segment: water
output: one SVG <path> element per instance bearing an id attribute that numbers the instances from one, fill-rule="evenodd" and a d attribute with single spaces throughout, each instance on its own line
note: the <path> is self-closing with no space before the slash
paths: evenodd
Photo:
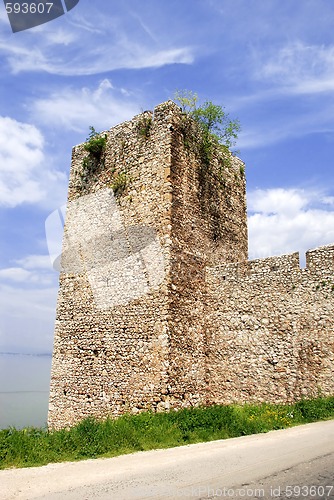
<path id="1" fill-rule="evenodd" d="M 51 355 L 43 355 L 0 354 L 0 429 L 6 428 L 12 426 L 19 428 L 31 426 L 43 427 L 46 425 L 47 417 L 51 365 Z"/>

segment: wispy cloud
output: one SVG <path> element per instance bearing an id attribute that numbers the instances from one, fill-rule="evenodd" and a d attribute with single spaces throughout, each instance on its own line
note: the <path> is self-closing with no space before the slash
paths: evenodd
<path id="1" fill-rule="evenodd" d="M 12 47 L 8 59 L 11 70 L 15 74 L 22 72 L 45 72 L 58 75 L 69 76 L 91 75 L 109 72 L 118 69 L 135 69 L 156 68 L 171 64 L 190 64 L 194 61 L 194 57 L 190 48 L 186 47 L 167 50 L 161 50 L 153 51 L 148 48 L 142 49 L 134 44 L 132 48 L 127 51 L 124 46 L 118 52 L 114 51 L 114 47 L 110 48 L 101 47 L 86 53 L 81 53 L 78 50 L 72 60 L 67 57 L 62 57 L 50 50 L 33 50 L 27 51 L 22 47 Z M 4 47 L 0 45 L 0 50 Z"/>
<path id="2" fill-rule="evenodd" d="M 171 64 L 191 64 L 194 60 L 194 50 L 191 46 L 172 43 L 165 44 L 164 40 L 154 39 L 149 27 L 140 19 L 132 16 L 132 24 L 121 22 L 115 17 L 95 11 L 94 15 L 90 11 L 90 17 L 81 13 L 71 16 L 67 24 L 57 25 L 57 20 L 52 31 L 47 24 L 11 40 L 10 45 L 5 37 L 0 37 L 0 51 L 6 59 L 10 69 L 15 74 L 26 72 L 45 72 L 53 74 L 68 76 L 90 75 L 104 73 L 118 69 L 132 69 L 155 68 Z M 94 23 L 90 20 L 94 17 Z"/>
<path id="3" fill-rule="evenodd" d="M 39 270 L 43 269 L 50 270 L 51 268 L 51 263 L 50 256 L 48 255 L 29 255 L 21 259 L 16 260 L 15 263 L 20 265 L 23 268 L 27 270 Z"/>
<path id="4" fill-rule="evenodd" d="M 131 118 L 140 111 L 140 105 L 134 101 L 133 96 L 124 95 L 124 89 L 119 90 L 114 88 L 109 79 L 104 79 L 94 88 L 83 87 L 78 89 L 66 88 L 55 92 L 46 98 L 36 100 L 30 107 L 34 119 L 46 126 L 50 123 L 50 116 L 52 116 L 52 126 L 59 126 L 63 129 L 71 130 L 79 132 L 87 131 L 90 124 L 94 124 L 97 129 L 108 129 L 113 125 Z"/>
<path id="5" fill-rule="evenodd" d="M 259 258 L 298 251 L 302 253 L 309 249 L 326 244 L 334 243 L 334 213 L 332 200 L 327 197 L 322 193 L 316 190 L 274 188 L 264 190 L 258 189 L 249 193 L 248 197 L 249 215 L 248 219 L 249 225 L 250 258 Z"/>
<path id="6" fill-rule="evenodd" d="M 144 22 L 138 12 L 130 11 L 130 15 L 137 21 L 144 32 L 150 37 L 153 42 L 158 42 L 158 37 L 148 25 Z"/>
<path id="7" fill-rule="evenodd" d="M 17 282 L 27 282 L 31 277 L 31 273 L 23 268 L 19 268 L 15 267 L 17 268 L 12 268 L 0 269 L 0 279 L 3 280 L 7 280 Z"/>
<path id="8" fill-rule="evenodd" d="M 254 56 L 255 68 L 255 76 L 258 80 L 265 81 L 278 86 L 281 93 L 302 94 L 315 94 L 334 91 L 334 45 L 311 45 L 301 41 L 296 41 L 283 46 L 274 51 L 266 52 L 262 54 L 257 51 Z"/>
<path id="9" fill-rule="evenodd" d="M 303 100 L 301 109 L 299 109 L 295 99 L 292 101 L 284 99 L 280 100 L 276 98 L 276 102 L 281 104 L 281 109 L 277 112 L 262 114 L 262 109 L 259 110 L 259 101 L 253 108 L 251 101 L 248 108 L 246 103 L 243 111 L 247 117 L 247 121 L 243 126 L 237 142 L 237 147 L 241 149 L 247 149 L 270 146 L 288 139 L 298 138 L 317 133 L 328 134 L 334 134 L 334 99 L 328 98 L 324 101 L 318 99 L 316 103 Z"/>
<path id="10" fill-rule="evenodd" d="M 237 147 L 241 149 L 265 147 L 282 142 L 287 139 L 300 138 L 312 134 L 334 134 L 334 100 L 333 96 L 334 84 L 334 45 L 317 45 L 299 41 L 295 41 L 288 44 L 272 44 L 268 49 L 265 45 L 253 49 L 251 62 L 248 66 L 253 84 L 249 92 L 240 97 L 233 97 L 231 104 L 232 110 L 244 117 L 242 130 L 239 136 Z"/>
<path id="11" fill-rule="evenodd" d="M 15 267 L 0 269 L 0 279 L 2 282 L 13 283 L 21 283 L 27 285 L 35 284 L 36 286 L 41 287 L 52 285 L 55 283 L 55 277 L 51 270 L 51 265 L 49 272 L 41 272 L 40 269 L 37 273 L 33 270 L 28 270 L 21 267 Z"/>
<path id="12" fill-rule="evenodd" d="M 51 264 L 51 260 L 49 255 L 29 255 L 11 262 L 13 266 L 1 269 L 0 270 L 0 282 L 10 284 L 19 283 L 23 284 L 27 287 L 44 288 L 44 287 L 56 284 L 58 277 Z"/>
<path id="13" fill-rule="evenodd" d="M 68 46 L 73 43 L 77 41 L 77 36 L 74 32 L 69 30 L 64 27 L 59 27 L 59 28 L 53 31 L 45 32 L 45 36 L 48 41 L 49 44 L 52 44 L 64 46 Z"/>

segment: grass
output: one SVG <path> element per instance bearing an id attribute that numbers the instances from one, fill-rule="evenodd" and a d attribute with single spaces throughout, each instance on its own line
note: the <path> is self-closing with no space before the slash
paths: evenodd
<path id="1" fill-rule="evenodd" d="M 334 418 L 334 396 L 301 401 L 291 405 L 275 405 L 271 404 L 251 405 L 237 405 L 202 407 L 162 413 L 153 413 L 147 412 L 136 415 L 126 415 L 114 420 L 110 419 L 99 421 L 89 418 L 68 430 L 50 431 L 46 429 L 30 428 L 19 430 L 12 428 L 0 430 L 0 469 L 19 467 L 41 466 L 51 462 L 73 461 L 90 458 L 109 457 L 139 451 L 171 447 L 270 431 L 276 429 L 281 429 L 305 423 Z"/>

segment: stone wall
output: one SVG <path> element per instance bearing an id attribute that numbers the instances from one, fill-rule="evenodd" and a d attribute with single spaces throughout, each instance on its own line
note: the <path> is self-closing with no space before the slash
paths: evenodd
<path id="1" fill-rule="evenodd" d="M 172 200 L 171 223 L 171 236 L 172 240 L 169 297 L 169 397 L 173 408 L 207 403 L 207 344 L 206 266 L 219 262 L 229 262 L 247 258 L 248 246 L 245 194 L 245 183 L 242 161 L 232 157 L 224 158 L 223 154 L 216 148 L 207 159 L 200 146 L 201 140 L 193 123 L 184 126 L 181 115 L 181 120 L 173 135 L 171 168 Z"/>
<path id="2" fill-rule="evenodd" d="M 87 154 L 83 144 L 73 149 L 63 250 L 59 263 L 61 269 L 52 367 L 48 423 L 50 427 L 57 428 L 71 425 L 89 415 L 101 417 L 146 409 L 158 410 L 201 403 L 206 400 L 206 390 L 205 267 L 221 259 L 226 262 L 247 257 L 247 232 L 244 176 L 241 161 L 214 149 L 209 162 L 200 152 L 201 135 L 195 123 L 188 119 L 172 101 L 155 107 L 154 113 L 145 112 L 105 133 L 107 141 L 102 163 L 87 175 L 83 161 Z M 128 182 L 123 192 L 117 193 L 114 183 L 124 175 Z"/>
<path id="3" fill-rule="evenodd" d="M 210 359 L 209 382 L 210 400 L 219 403 L 259 401 L 282 402 L 291 402 L 304 397 L 315 397 L 319 395 L 334 395 L 334 246 L 327 246 L 306 253 L 306 268 L 299 269 L 299 253 L 208 268 L 207 277 L 211 309 L 208 320 L 213 327 L 209 345 Z"/>
<path id="4" fill-rule="evenodd" d="M 106 147 L 99 161 L 90 165 L 87 161 L 87 152 L 83 144 L 73 149 L 66 220 L 62 253 L 57 263 L 61 270 L 56 320 L 48 421 L 50 428 L 68 427 L 88 416 L 102 417 L 146 410 L 160 411 L 202 404 L 254 401 L 284 402 L 320 394 L 334 394 L 334 343 L 333 322 L 334 290 L 334 247 L 324 247 L 308 253 L 306 269 L 300 269 L 298 253 L 247 262 L 247 227 L 244 164 L 221 147 L 207 148 L 199 127 L 172 102 L 168 101 L 106 132 Z"/>

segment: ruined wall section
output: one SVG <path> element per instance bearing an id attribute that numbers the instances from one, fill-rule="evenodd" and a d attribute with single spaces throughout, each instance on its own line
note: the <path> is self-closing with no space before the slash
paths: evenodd
<path id="1" fill-rule="evenodd" d="M 171 130 L 175 108 L 173 103 L 157 106 L 154 113 L 146 112 L 106 132 L 107 142 L 103 166 L 83 181 L 83 160 L 87 153 L 82 144 L 73 149 L 69 188 L 68 207 L 81 207 L 86 214 L 84 223 L 74 215 L 68 216 L 65 226 L 65 239 L 75 233 L 80 244 L 77 249 L 69 248 L 68 253 L 84 267 L 78 273 L 65 268 L 60 276 L 52 367 L 48 424 L 53 429 L 72 425 L 86 416 L 104 417 L 108 415 L 118 415 L 128 411 L 165 408 L 168 379 L 169 352 L 168 347 L 168 311 L 167 288 L 169 277 L 171 190 L 169 176 L 171 160 Z M 138 285 L 134 280 L 138 275 L 145 281 L 152 257 L 150 243 L 157 245 L 158 241 L 163 259 L 163 279 L 149 287 L 144 294 L 130 300 L 125 297 Z M 111 191 L 120 174 L 126 174 L 129 181 L 124 192 L 114 198 Z M 101 219 L 111 221 L 110 233 L 104 228 L 98 229 Z M 112 201 L 106 205 L 100 204 L 108 191 Z M 133 276 L 128 276 L 129 267 L 133 270 L 134 263 L 139 266 Z M 143 243 L 143 234 L 151 235 L 153 243 L 149 241 Z M 122 255 L 122 250 L 127 244 L 130 246 L 128 255 Z M 108 266 L 108 274 L 101 274 L 101 267 Z M 86 234 L 94 228 L 92 237 L 87 241 Z M 123 283 L 128 283 L 126 292 L 122 298 Z M 151 269 L 151 277 L 154 281 L 155 271 Z"/>
<path id="2" fill-rule="evenodd" d="M 217 146 L 210 149 L 210 158 L 203 150 L 203 138 L 197 124 L 183 113 L 175 103 L 169 101 L 156 107 L 154 113 L 146 112 L 106 132 L 106 148 L 100 165 L 89 172 L 83 164 L 87 153 L 83 144 L 73 149 L 58 301 L 52 369 L 48 425 L 52 428 L 69 426 L 87 416 L 103 417 L 148 409 L 159 410 L 198 404 L 206 401 L 208 365 L 208 336 L 210 332 L 206 316 L 207 309 L 206 266 L 222 262 L 234 262 L 247 258 L 247 232 L 244 166 L 242 162 Z M 160 267 L 160 257 L 163 261 L 163 278 L 159 280 Z M 160 255 L 156 268 L 152 267 L 152 261 L 157 260 L 155 253 Z M 137 289 L 144 291 L 134 296 Z"/>
<path id="3" fill-rule="evenodd" d="M 305 269 L 299 269 L 299 253 L 207 268 L 207 279 L 211 310 L 207 321 L 214 326 L 210 346 L 208 399 L 215 403 L 246 402 L 291 402 L 304 397 L 315 397 L 319 395 L 333 395 L 334 388 L 334 246 L 326 246 L 307 252 Z"/>
<path id="4" fill-rule="evenodd" d="M 207 151 L 204 137 L 195 123 L 181 113 L 174 126 L 172 142 L 171 181 L 173 188 L 171 214 L 171 282 L 169 292 L 169 338 L 170 354 L 169 377 L 169 392 L 170 402 L 173 407 L 182 407 L 207 403 L 208 345 L 210 330 L 207 320 L 206 266 L 219 262 L 232 262 L 247 258 L 247 230 L 244 165 L 241 161 L 217 145 L 213 146 Z"/>

